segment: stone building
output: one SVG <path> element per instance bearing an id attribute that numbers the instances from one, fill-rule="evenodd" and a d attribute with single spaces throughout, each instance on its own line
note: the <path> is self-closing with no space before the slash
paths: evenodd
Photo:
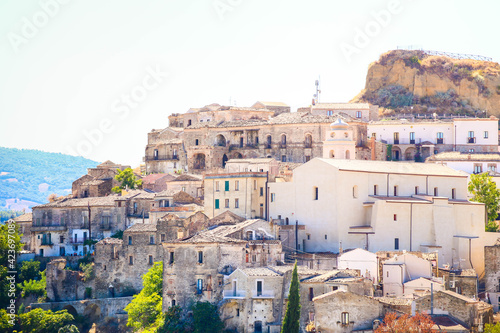
<path id="1" fill-rule="evenodd" d="M 474 269 L 441 268 L 439 268 L 439 275 L 442 279 L 444 284 L 444 289 L 452 291 L 470 298 L 478 299 L 478 286 L 479 280 L 478 275 Z M 489 263 L 487 258 L 485 256 L 485 270 Z"/>
<path id="2" fill-rule="evenodd" d="M 200 211 L 203 211 L 203 206 L 202 201 L 189 195 L 185 192 L 172 190 L 166 190 L 154 195 L 154 200 L 150 212 L 150 218 L 153 223 L 165 215 L 171 213 L 175 214 L 182 218 L 186 218 Z"/>
<path id="3" fill-rule="evenodd" d="M 485 246 L 484 250 L 485 256 L 485 272 L 484 276 L 485 288 L 486 293 L 488 293 L 490 302 L 493 306 L 495 312 L 498 312 L 500 307 L 500 240 L 497 240 L 496 244 L 491 246 Z"/>
<path id="4" fill-rule="evenodd" d="M 144 177 L 143 176 L 142 182 L 143 181 L 142 185 L 143 189 L 148 190 L 150 190 L 154 192 L 161 192 L 167 189 L 167 181 L 169 181 L 175 179 L 175 176 L 174 176 L 170 174 L 158 173 L 153 173 L 155 174 L 150 174 Z"/>
<path id="5" fill-rule="evenodd" d="M 165 163 L 173 158 L 167 154 L 162 158 L 162 150 L 176 151 L 177 169 L 189 170 L 193 174 L 223 168 L 229 159 L 240 158 L 271 158 L 284 162 L 304 163 L 314 157 L 322 156 L 323 152 L 322 146 L 331 123 L 340 117 L 349 124 L 349 128 L 352 132 L 355 150 L 351 152 L 353 158 L 372 158 L 368 147 L 366 122 L 341 112 L 330 115 L 305 112 L 285 112 L 279 113 L 266 109 L 223 107 L 219 105 L 210 105 L 200 109 L 190 109 L 186 114 L 174 114 L 169 117 L 169 127 L 164 130 L 154 130 L 149 133 L 145 154 L 145 158 L 147 173 L 169 172 Z M 385 159 L 385 155 L 376 157 Z"/>
<path id="6" fill-rule="evenodd" d="M 199 198 L 203 197 L 203 178 L 197 175 L 183 174 L 167 181 L 166 184 L 166 190 L 178 192 L 185 192 L 191 196 L 195 198 Z"/>
<path id="7" fill-rule="evenodd" d="M 111 193 L 111 189 L 120 184 L 114 179 L 118 169 L 123 170 L 131 166 L 115 164 L 109 160 L 93 168 L 88 168 L 88 174 L 81 177 L 73 182 L 72 187 L 72 194 L 74 198 L 97 197 L 105 196 Z"/>
<path id="8" fill-rule="evenodd" d="M 283 260 L 280 241 L 275 240 L 276 231 L 273 225 L 263 220 L 250 220 L 233 225 L 225 225 L 216 227 L 187 238 L 163 243 L 164 253 L 163 306 L 164 310 L 173 305 L 179 305 L 186 311 L 193 302 L 200 301 L 207 301 L 215 303 L 223 299 L 224 276 L 229 274 L 237 268 L 248 267 L 261 267 L 275 264 Z"/>
<path id="9" fill-rule="evenodd" d="M 223 210 L 228 210 L 246 219 L 260 218 L 267 219 L 267 188 L 268 176 L 267 172 L 239 172 L 231 173 L 206 174 L 204 178 L 205 196 L 204 204 L 205 212 L 210 218 L 220 214 Z"/>
<path id="10" fill-rule="evenodd" d="M 315 297 L 313 301 L 315 309 L 314 320 L 316 331 L 326 333 L 338 333 L 358 331 L 372 332 L 376 323 L 379 322 L 383 312 L 383 305 L 375 299 L 340 289 Z"/>
<path id="11" fill-rule="evenodd" d="M 298 112 L 308 112 L 314 115 L 333 115 L 341 113 L 347 114 L 352 118 L 361 120 L 366 122 L 370 121 L 374 121 L 378 120 L 378 106 L 367 103 L 316 103 L 308 107 L 303 107 L 298 109 Z"/>
<path id="12" fill-rule="evenodd" d="M 415 305 L 411 310 L 414 311 L 438 314 L 443 314 L 448 315 L 458 320 L 463 325 L 468 328 L 471 332 L 475 332 L 482 331 L 483 325 L 489 323 L 493 323 L 493 308 L 491 305 L 481 301 L 469 298 L 451 291 L 439 291 L 434 293 L 431 305 L 431 295 L 429 295 L 419 298 L 414 301 Z"/>
<path id="13" fill-rule="evenodd" d="M 32 249 L 31 243 L 32 239 L 31 234 L 31 230 L 33 219 L 33 214 L 31 213 L 25 213 L 15 218 L 14 219 L 15 223 L 18 228 L 18 231 L 21 235 L 21 243 L 24 244 L 23 249 L 24 250 L 31 251 Z"/>

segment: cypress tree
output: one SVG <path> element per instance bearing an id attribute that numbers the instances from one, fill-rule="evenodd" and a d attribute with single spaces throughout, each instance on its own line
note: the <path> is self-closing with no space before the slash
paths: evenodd
<path id="1" fill-rule="evenodd" d="M 292 275 L 292 279 L 290 285 L 290 289 L 286 311 L 282 326 L 281 333 L 299 333 L 300 319 L 300 302 L 299 283 L 297 269 L 297 261 L 295 263 Z"/>

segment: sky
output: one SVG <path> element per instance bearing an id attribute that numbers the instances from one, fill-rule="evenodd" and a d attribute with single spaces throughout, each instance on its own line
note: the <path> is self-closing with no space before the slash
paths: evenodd
<path id="1" fill-rule="evenodd" d="M 82 156 L 100 162 L 107 160 L 136 167 L 142 162 L 149 130 L 168 127 L 168 115 L 214 103 L 225 105 L 250 106 L 257 101 L 285 102 L 295 110 L 311 103 L 315 89 L 315 80 L 320 79 L 321 102 L 348 102 L 364 88 L 367 67 L 383 53 L 399 47 L 483 55 L 500 60 L 500 48 L 496 34 L 500 1 L 424 0 L 358 0 L 348 1 L 326 0 L 165 0 L 159 1 L 103 0 L 1 0 L 0 8 L 0 146 L 33 149 Z"/>

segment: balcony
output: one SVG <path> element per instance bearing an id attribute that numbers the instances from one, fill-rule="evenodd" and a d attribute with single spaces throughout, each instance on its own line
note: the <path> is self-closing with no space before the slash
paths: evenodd
<path id="1" fill-rule="evenodd" d="M 405 145 L 412 144 L 420 144 L 422 142 L 421 138 L 417 138 L 413 139 L 402 139 L 394 140 L 394 144 L 400 144 Z"/>
<path id="2" fill-rule="evenodd" d="M 470 144 L 475 144 L 476 142 L 476 138 L 474 137 L 468 137 L 467 139 L 467 143 Z"/>
<path id="3" fill-rule="evenodd" d="M 51 246 L 55 245 L 50 241 L 52 240 L 42 240 L 40 244 L 42 246 Z"/>
<path id="4" fill-rule="evenodd" d="M 442 138 L 437 138 L 437 144 L 444 144 L 444 139 Z"/>
<path id="5" fill-rule="evenodd" d="M 89 238 L 80 238 L 74 239 L 76 238 L 71 238 L 69 243 L 72 244 L 84 244 L 84 242 Z"/>
<path id="6" fill-rule="evenodd" d="M 252 293 L 252 298 L 274 298 L 274 291 L 272 290 L 265 290 L 261 291 L 253 290 Z"/>
<path id="7" fill-rule="evenodd" d="M 223 293 L 223 298 L 226 299 L 244 299 L 246 296 L 246 292 L 243 290 L 235 290 L 237 291 L 231 290 L 224 290 Z"/>
<path id="8" fill-rule="evenodd" d="M 158 155 L 154 156 L 145 156 L 145 161 L 158 161 L 175 160 L 179 160 L 179 159 L 178 155 Z"/>

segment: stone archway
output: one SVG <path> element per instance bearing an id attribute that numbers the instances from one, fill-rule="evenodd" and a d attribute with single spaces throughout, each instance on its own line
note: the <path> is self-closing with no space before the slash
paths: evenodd
<path id="1" fill-rule="evenodd" d="M 72 306 L 70 305 L 66 305 L 63 309 L 63 310 L 67 310 L 67 312 L 73 316 L 75 319 L 78 314 L 77 310 Z"/>
<path id="2" fill-rule="evenodd" d="M 193 169 L 205 169 L 205 154 L 201 153 L 198 153 L 193 156 L 194 161 L 193 162 Z"/>
<path id="3" fill-rule="evenodd" d="M 392 160 L 397 161 L 401 160 L 402 158 L 402 156 L 401 151 L 399 147 L 392 147 L 392 152 L 391 157 L 392 155 Z"/>
<path id="4" fill-rule="evenodd" d="M 417 152 L 417 149 L 414 147 L 408 147 L 405 151 L 404 159 L 409 161 L 411 160 L 415 160 L 415 156 Z"/>
<path id="5" fill-rule="evenodd" d="M 225 137 L 221 134 L 220 134 L 216 136 L 216 140 L 215 145 L 217 146 L 226 147 L 226 141 Z"/>
<path id="6" fill-rule="evenodd" d="M 88 305 L 87 306 L 84 310 L 84 311 L 83 315 L 87 318 L 88 318 L 91 323 L 93 323 L 99 320 L 101 316 L 101 310 L 99 306 L 97 304 L 93 303 Z"/>
<path id="7" fill-rule="evenodd" d="M 243 155 L 242 154 L 238 152 L 235 152 L 233 153 L 231 158 L 234 159 L 242 159 L 243 157 Z"/>

